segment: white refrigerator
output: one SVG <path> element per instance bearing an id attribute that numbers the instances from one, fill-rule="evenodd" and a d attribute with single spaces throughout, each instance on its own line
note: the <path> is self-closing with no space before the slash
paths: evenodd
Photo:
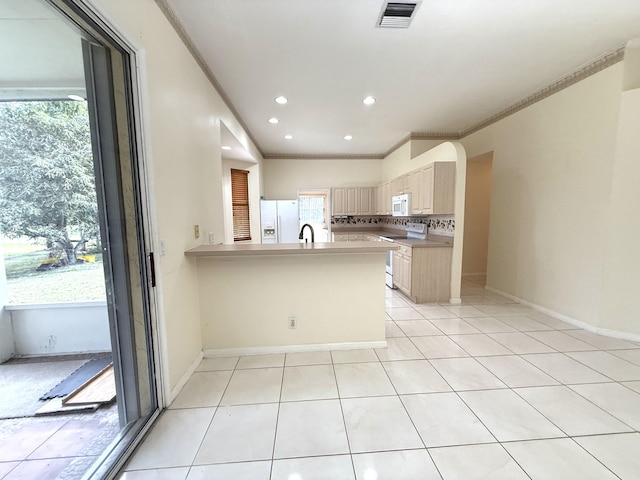
<path id="1" fill-rule="evenodd" d="M 299 226 L 298 204 L 297 200 L 261 200 L 261 239 L 263 244 L 274 243 L 299 243 Z"/>

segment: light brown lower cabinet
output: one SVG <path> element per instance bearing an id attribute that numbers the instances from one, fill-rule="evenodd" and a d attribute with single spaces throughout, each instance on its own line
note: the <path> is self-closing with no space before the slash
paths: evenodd
<path id="1" fill-rule="evenodd" d="M 452 247 L 436 247 L 416 248 L 400 245 L 399 250 L 394 251 L 393 272 L 393 282 L 396 287 L 416 303 L 425 303 L 448 302 L 450 295 L 451 271 L 451 263 Z"/>

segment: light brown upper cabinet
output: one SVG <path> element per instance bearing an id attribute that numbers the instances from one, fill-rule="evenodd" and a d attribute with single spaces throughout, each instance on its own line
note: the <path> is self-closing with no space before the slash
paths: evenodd
<path id="1" fill-rule="evenodd" d="M 434 162 L 418 170 L 420 193 L 412 195 L 412 214 L 454 214 L 455 188 L 455 162 Z"/>
<path id="2" fill-rule="evenodd" d="M 345 197 L 346 189 L 342 187 L 338 188 L 331 188 L 331 203 L 332 215 L 346 215 L 346 202 Z"/>
<path id="3" fill-rule="evenodd" d="M 376 194 L 377 190 L 376 187 L 359 187 L 358 215 L 374 215 L 377 213 L 376 208 Z"/>
<path id="4" fill-rule="evenodd" d="M 389 181 L 378 186 L 377 191 L 377 206 L 376 210 L 378 215 L 391 215 L 391 184 Z"/>
<path id="5" fill-rule="evenodd" d="M 417 170 L 413 171 L 408 174 L 409 180 L 409 189 L 412 196 L 411 214 L 422 214 L 422 199 L 421 197 L 424 190 L 422 183 L 423 182 L 422 169 Z"/>
<path id="6" fill-rule="evenodd" d="M 375 207 L 376 203 L 375 192 L 375 187 L 335 187 L 331 189 L 332 201 L 332 215 L 372 215 L 376 213 Z"/>

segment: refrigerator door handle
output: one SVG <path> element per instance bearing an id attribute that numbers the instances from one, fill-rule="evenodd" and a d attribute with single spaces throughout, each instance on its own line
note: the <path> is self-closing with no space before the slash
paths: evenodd
<path id="1" fill-rule="evenodd" d="M 276 215 L 276 243 L 280 243 L 280 232 L 281 220 L 280 215 Z"/>

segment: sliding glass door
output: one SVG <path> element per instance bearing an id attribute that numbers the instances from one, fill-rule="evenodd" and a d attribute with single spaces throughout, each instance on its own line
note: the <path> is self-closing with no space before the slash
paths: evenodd
<path id="1" fill-rule="evenodd" d="M 118 438 L 85 475 L 92 478 L 111 478 L 141 434 L 159 412 L 159 373 L 156 368 L 154 298 L 155 279 L 145 195 L 144 171 L 140 163 L 141 154 L 135 110 L 132 53 L 100 25 L 99 20 L 70 0 L 50 0 L 54 5 L 77 26 L 83 37 L 82 42 L 87 100 L 90 120 L 95 175 L 110 332 L 113 353 L 117 401 L 121 432 Z"/>

